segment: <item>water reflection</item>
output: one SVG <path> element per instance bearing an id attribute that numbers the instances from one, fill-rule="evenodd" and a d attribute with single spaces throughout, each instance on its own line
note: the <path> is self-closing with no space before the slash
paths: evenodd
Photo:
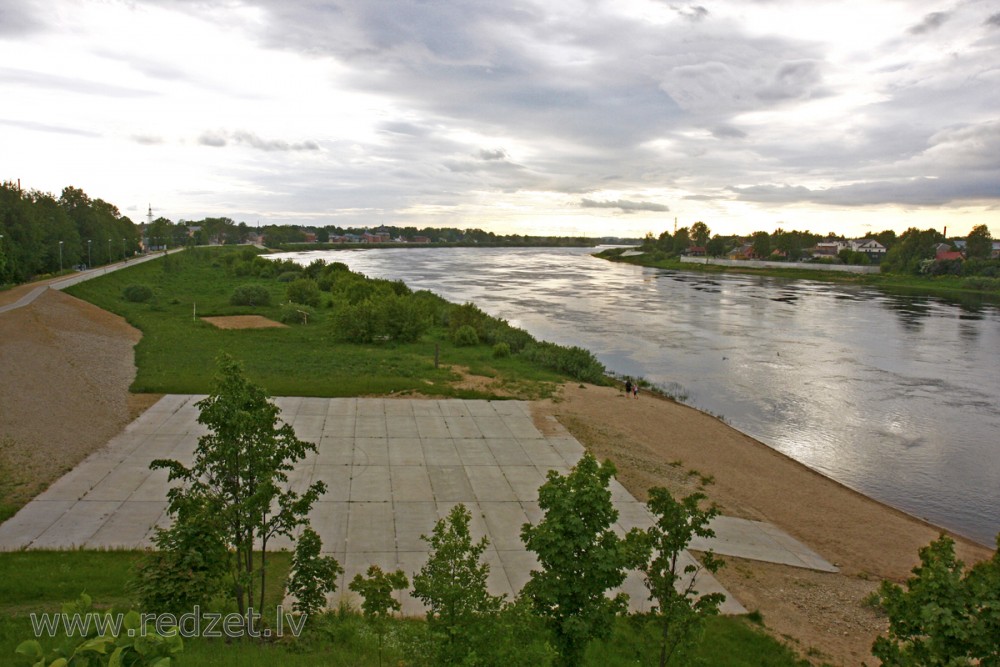
<path id="1" fill-rule="evenodd" d="M 1000 347 L 1000 310 L 994 302 L 978 298 L 932 298 L 904 290 L 884 291 L 868 287 L 748 276 L 705 275 L 653 270 L 604 262 L 575 249 L 390 249 L 327 254 L 328 261 L 340 261 L 371 276 L 405 280 L 414 289 L 430 289 L 455 302 L 471 301 L 546 340 L 587 347 L 615 372 L 646 378 L 686 397 L 691 404 L 724 417 L 729 423 L 811 467 L 862 492 L 989 544 L 1000 529 L 1000 453 L 995 434 L 1000 431 L 1000 374 L 996 370 L 996 352 Z M 300 258 L 305 264 L 320 255 L 309 253 Z"/>

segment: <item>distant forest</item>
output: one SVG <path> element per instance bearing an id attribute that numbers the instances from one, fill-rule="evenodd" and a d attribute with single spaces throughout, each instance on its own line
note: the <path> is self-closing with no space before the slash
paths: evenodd
<path id="1" fill-rule="evenodd" d="M 99 266 L 126 259 L 142 252 L 188 245 L 262 243 L 270 248 L 285 248 L 293 244 L 298 248 L 324 247 L 331 239 L 348 235 L 361 236 L 372 228 L 312 227 L 273 225 L 253 227 L 226 217 L 174 222 L 161 216 L 149 223 L 136 222 L 121 214 L 117 207 L 101 199 L 93 199 L 76 187 L 65 187 L 59 197 L 35 190 L 22 190 L 18 184 L 5 182 L 0 185 L 0 285 L 23 283 L 40 276 L 78 268 Z M 638 243 L 639 239 L 608 239 L 506 235 L 474 229 L 381 226 L 377 230 L 394 240 L 410 241 L 421 236 L 436 244 L 534 246 L 593 246 L 603 242 Z"/>

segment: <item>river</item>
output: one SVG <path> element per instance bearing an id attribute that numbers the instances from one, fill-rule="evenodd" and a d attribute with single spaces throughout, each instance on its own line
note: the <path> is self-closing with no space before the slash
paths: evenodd
<path id="1" fill-rule="evenodd" d="M 666 271 L 613 263 L 591 257 L 592 249 L 415 248 L 283 254 L 305 264 L 317 258 L 342 262 L 367 276 L 403 280 L 414 289 L 428 289 L 454 302 L 470 301 L 541 339 L 588 348 L 613 372 L 647 379 L 800 462 L 860 492 L 991 546 L 1000 528 L 1000 310 L 995 303 L 955 303 L 936 297 L 892 293 L 869 287 L 741 275 Z"/>

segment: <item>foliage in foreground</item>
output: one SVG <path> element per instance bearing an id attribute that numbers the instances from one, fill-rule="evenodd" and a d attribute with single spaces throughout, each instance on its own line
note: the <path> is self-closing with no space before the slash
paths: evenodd
<path id="1" fill-rule="evenodd" d="M 219 374 L 215 391 L 197 404 L 200 410 L 198 422 L 208 427 L 209 433 L 199 438 L 191 469 L 174 460 L 155 460 L 150 467 L 169 469 L 169 481 L 181 480 L 184 485 L 172 487 L 168 493 L 169 510 L 178 525 L 193 521 L 214 529 L 213 535 L 224 548 L 232 594 L 241 614 L 249 618 L 250 608 L 263 608 L 266 583 L 266 550 L 269 539 L 279 535 L 291 536 L 292 531 L 306 522 L 306 516 L 313 504 L 326 489 L 324 481 L 313 482 L 302 494 L 280 486 L 288 483 L 288 471 L 310 451 L 316 451 L 316 444 L 299 440 L 289 424 L 279 424 L 278 410 L 260 387 L 247 380 L 240 365 L 227 354 L 219 358 Z M 255 564 L 255 543 L 259 545 L 260 565 Z"/>
<path id="2" fill-rule="evenodd" d="M 996 552 L 991 560 L 982 562 L 968 570 L 955 556 L 953 539 L 943 534 L 939 539 L 920 550 L 920 563 L 903 587 L 884 580 L 878 591 L 878 604 L 889 616 L 889 632 L 875 641 L 872 652 L 887 667 L 958 667 L 968 665 L 1000 665 L 1000 551 Z M 1000 549 L 1000 535 L 996 543 Z"/>

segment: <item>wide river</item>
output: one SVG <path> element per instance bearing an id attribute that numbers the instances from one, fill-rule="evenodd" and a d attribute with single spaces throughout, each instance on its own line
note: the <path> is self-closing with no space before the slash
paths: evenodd
<path id="1" fill-rule="evenodd" d="M 428 289 L 454 302 L 470 301 L 541 339 L 588 348 L 613 372 L 649 380 L 802 463 L 862 493 L 992 546 L 1000 527 L 1000 307 L 995 303 L 955 303 L 933 297 L 892 293 L 871 288 L 799 280 L 658 270 L 608 262 L 590 256 L 591 249 L 428 248 L 294 253 L 283 255 L 307 263 L 318 258 L 342 262 L 367 276 L 403 280 L 414 289 Z"/>

